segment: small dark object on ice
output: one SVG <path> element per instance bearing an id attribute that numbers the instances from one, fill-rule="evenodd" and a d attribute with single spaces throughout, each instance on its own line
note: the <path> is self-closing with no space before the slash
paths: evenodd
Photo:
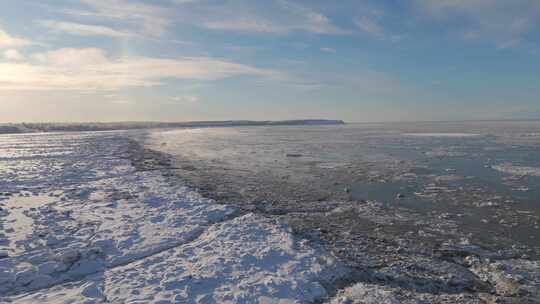
<path id="1" fill-rule="evenodd" d="M 292 153 L 288 153 L 287 152 L 286 157 L 297 157 L 295 158 L 299 157 L 301 157 L 304 155 L 300 154 Z"/>

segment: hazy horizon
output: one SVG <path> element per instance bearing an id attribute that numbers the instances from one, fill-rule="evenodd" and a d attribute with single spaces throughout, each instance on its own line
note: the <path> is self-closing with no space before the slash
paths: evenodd
<path id="1" fill-rule="evenodd" d="M 339 119 L 350 123 L 519 119 L 540 119 L 540 11 L 540 2 L 520 0 L 510 2 L 503 0 L 440 1 L 416 0 L 400 3 L 388 0 L 342 1 L 338 2 L 297 0 L 250 1 L 242 0 L 166 0 L 152 1 L 132 0 L 19 1 L 9 0 L 0 3 L 0 123 L 43 122 L 96 122 L 157 121 L 162 122 L 241 120 Z"/>

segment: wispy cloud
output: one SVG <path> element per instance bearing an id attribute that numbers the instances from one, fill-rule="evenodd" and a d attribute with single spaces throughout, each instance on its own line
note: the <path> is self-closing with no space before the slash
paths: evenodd
<path id="1" fill-rule="evenodd" d="M 286 11 L 292 12 L 292 15 L 302 21 L 298 26 L 298 28 L 306 31 L 323 34 L 344 34 L 349 32 L 333 24 L 328 17 L 323 14 L 312 9 L 289 1 L 283 0 L 278 0 L 278 4 Z M 294 29 L 294 25 L 292 28 Z"/>
<path id="2" fill-rule="evenodd" d="M 370 35 L 378 38 L 382 38 L 384 35 L 384 31 L 382 27 L 377 23 L 373 20 L 367 17 L 361 17 L 356 20 L 355 19 L 355 23 L 361 31 Z"/>
<path id="3" fill-rule="evenodd" d="M 240 19 L 216 20 L 210 20 L 201 22 L 202 27 L 209 29 L 215 30 L 236 31 L 254 32 L 265 33 L 284 33 L 290 30 L 289 29 L 280 25 L 264 19 L 255 17 L 244 16 Z"/>
<path id="4" fill-rule="evenodd" d="M 96 25 L 92 25 L 77 23 L 56 21 L 52 20 L 43 20 L 38 23 L 43 26 L 57 32 L 61 32 L 73 35 L 84 36 L 106 36 L 116 38 L 123 38 L 133 36 L 132 33 L 116 30 L 108 27 Z"/>
<path id="5" fill-rule="evenodd" d="M 380 19 L 382 18 L 381 13 L 371 16 L 363 16 L 356 18 L 353 22 L 362 33 L 371 37 L 375 39 L 386 41 L 395 42 L 401 41 L 404 37 L 402 35 L 393 33 L 389 30 L 384 27 Z"/>
<path id="6" fill-rule="evenodd" d="M 299 31 L 321 34 L 344 34 L 348 32 L 334 24 L 328 17 L 323 14 L 305 6 L 285 0 L 274 0 L 257 3 L 253 1 L 239 0 L 231 0 L 216 4 L 209 4 L 205 2 L 196 2 L 181 11 L 181 15 L 180 22 L 186 22 L 193 25 L 213 30 L 282 34 Z"/>
<path id="7" fill-rule="evenodd" d="M 67 48 L 32 55 L 31 60 L 24 62 L 8 62 L 0 63 L 0 89 L 29 90 L 89 90 L 100 91 L 115 90 L 132 87 L 146 87 L 162 85 L 164 80 L 169 79 L 216 80 L 230 77 L 248 75 L 256 77 L 275 77 L 274 72 L 246 65 L 204 57 L 172 59 L 161 59 L 142 57 L 118 58 L 114 59 L 108 58 L 103 50 L 94 48 L 84 49 L 73 49 Z"/>
<path id="8" fill-rule="evenodd" d="M 99 18 L 103 18 L 120 20 L 142 25 L 140 30 L 142 33 L 154 36 L 162 36 L 166 31 L 167 27 L 171 24 L 172 20 L 170 11 L 163 7 L 136 0 L 78 0 L 88 9 L 72 10 L 63 10 L 64 13 L 72 15 Z"/>
<path id="9" fill-rule="evenodd" d="M 533 30 L 540 28 L 540 1 L 518 0 L 511 1 L 503 0 L 441 0 L 437 1 L 425 0 L 416 0 L 416 3 L 423 13 L 438 20 L 458 17 L 465 21 L 462 37 L 468 40 L 477 40 L 481 39 L 493 41 L 498 48 L 510 48 L 519 46 L 526 40 L 525 36 Z"/>
<path id="10" fill-rule="evenodd" d="M 21 37 L 13 36 L 9 34 L 5 31 L 0 28 L 0 49 L 5 48 L 16 48 L 30 45 L 34 44 L 33 42 L 27 39 Z"/>
<path id="11" fill-rule="evenodd" d="M 77 0 L 83 6 L 76 9 L 59 9 L 65 14 L 79 17 L 99 19 L 112 19 L 122 22 L 129 27 L 130 31 L 157 37 L 162 36 L 174 25 L 182 24 L 212 30 L 245 32 L 250 33 L 285 34 L 293 32 L 306 32 L 319 34 L 338 35 L 351 33 L 349 31 L 338 26 L 324 14 L 304 5 L 285 0 L 272 0 L 261 2 L 246 0 L 206 1 L 188 0 L 174 0 L 159 4 L 137 0 Z M 121 33 L 114 33 L 109 30 L 103 29 L 91 28 L 83 24 L 79 25 L 57 21 L 46 25 L 61 31 L 74 34 L 104 32 L 111 36 L 127 32 L 116 30 Z"/>
<path id="12" fill-rule="evenodd" d="M 328 47 L 323 47 L 319 49 L 323 52 L 330 53 L 336 53 L 336 49 Z"/>
<path id="13" fill-rule="evenodd" d="M 3 54 L 4 59 L 11 61 L 19 61 L 24 59 L 24 57 L 20 52 L 15 49 L 7 49 L 9 50 L 5 50 Z"/>
<path id="14" fill-rule="evenodd" d="M 192 95 L 185 95 L 181 96 L 177 96 L 170 98 L 170 102 L 168 103 L 175 104 L 191 104 L 199 102 L 199 97 Z"/>

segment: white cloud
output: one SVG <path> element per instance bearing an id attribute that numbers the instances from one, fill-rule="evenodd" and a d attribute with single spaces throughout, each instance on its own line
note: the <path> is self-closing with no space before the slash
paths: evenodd
<path id="1" fill-rule="evenodd" d="M 403 36 L 398 34 L 394 34 L 389 31 L 382 26 L 380 21 L 376 21 L 383 15 L 380 13 L 378 13 L 372 17 L 363 16 L 358 18 L 353 22 L 357 26 L 360 31 L 374 38 L 381 40 L 393 42 L 398 42 L 402 40 Z"/>
<path id="2" fill-rule="evenodd" d="M 72 35 L 85 36 L 106 36 L 115 38 L 119 38 L 132 36 L 132 34 L 127 32 L 119 31 L 108 27 L 95 25 L 79 24 L 81 23 L 64 22 L 49 20 L 42 20 L 40 24 L 54 31 L 67 33 Z"/>
<path id="3" fill-rule="evenodd" d="M 356 20 L 355 19 L 355 23 L 361 31 L 368 34 L 378 38 L 382 38 L 384 35 L 384 31 L 382 27 L 373 20 L 367 17 L 361 17 Z"/>
<path id="4" fill-rule="evenodd" d="M 39 53 L 32 55 L 32 58 L 38 63 L 44 65 L 60 67 L 75 67 L 96 66 L 107 65 L 111 63 L 102 49 L 94 48 L 77 49 L 75 48 L 64 48 L 58 50 Z"/>
<path id="5" fill-rule="evenodd" d="M 1 29 L 0 30 L 0 49 L 3 48 L 14 48 L 26 46 L 34 44 L 33 42 L 23 38 L 9 35 L 8 33 Z"/>
<path id="6" fill-rule="evenodd" d="M 108 58 L 103 50 L 94 48 L 86 49 L 75 49 L 67 48 L 32 55 L 30 62 L 0 63 L 0 89 L 29 90 L 82 90 L 105 91 L 133 87 L 146 87 L 162 85 L 164 80 L 169 79 L 216 80 L 230 77 L 247 75 L 258 77 L 277 77 L 275 72 L 261 69 L 246 65 L 204 57 L 188 57 L 177 59 L 161 59 L 141 57 L 118 58 L 114 59 Z"/>
<path id="7" fill-rule="evenodd" d="M 135 0 L 78 0 L 89 8 L 86 10 L 65 10 L 62 12 L 72 15 L 112 19 L 120 20 L 142 25 L 141 32 L 154 36 L 162 36 L 172 21 L 171 11 L 165 8 Z"/>
<path id="8" fill-rule="evenodd" d="M 316 33 L 325 34 L 344 34 L 348 32 L 338 27 L 331 22 L 329 18 L 324 15 L 309 8 L 284 0 L 278 0 L 278 4 L 286 11 L 290 12 L 294 17 L 301 21 L 298 25 L 290 27 L 293 29 L 297 28 L 298 29 Z"/>
<path id="9" fill-rule="evenodd" d="M 323 52 L 332 53 L 336 53 L 336 49 L 327 47 L 323 47 L 319 49 Z"/>
<path id="10" fill-rule="evenodd" d="M 77 0 L 85 6 L 80 9 L 61 10 L 62 12 L 73 16 L 100 19 L 115 19 L 130 27 L 130 32 L 136 31 L 155 36 L 163 36 L 169 27 L 175 24 L 185 24 L 213 30 L 284 34 L 296 31 L 301 31 L 322 34 L 346 34 L 350 32 L 335 25 L 327 16 L 308 7 L 285 0 L 273 0 L 258 2 L 247 0 L 229 0 L 213 2 L 209 1 L 183 0 L 172 0 L 159 5 L 139 0 Z M 80 32 L 105 32 L 104 28 L 100 30 L 87 28 L 73 29 L 73 26 L 62 25 L 63 31 Z M 106 31 L 112 35 L 110 31 Z"/>
<path id="11" fill-rule="evenodd" d="M 24 59 L 24 57 L 20 52 L 15 49 L 9 49 L 5 51 L 4 51 L 3 55 L 4 59 L 12 61 L 19 61 Z"/>
<path id="12" fill-rule="evenodd" d="M 119 105 L 124 105 L 131 104 L 132 102 L 132 100 L 126 99 L 112 99 L 114 100 L 110 100 L 110 104 L 111 103 Z"/>
<path id="13" fill-rule="evenodd" d="M 172 97 L 171 100 L 172 101 L 171 103 L 177 104 L 196 103 L 199 101 L 199 97 L 192 95 L 187 95 L 185 96 L 180 96 Z"/>
<path id="14" fill-rule="evenodd" d="M 322 34 L 345 34 L 349 32 L 337 26 L 326 16 L 310 8 L 285 0 L 274 0 L 257 3 L 252 1 L 242 0 L 230 0 L 217 4 L 211 4 L 200 2 L 195 2 L 188 8 L 183 8 L 179 13 L 179 22 L 184 22 L 208 29 L 217 30 L 262 33 L 284 34 L 296 31 L 301 31 Z"/>
<path id="15" fill-rule="evenodd" d="M 288 31 L 288 29 L 278 24 L 275 24 L 268 20 L 265 20 L 261 18 L 251 17 L 240 17 L 240 19 L 215 20 L 211 20 L 202 22 L 202 26 L 208 29 L 219 30 L 246 31 L 250 32 L 271 33 L 284 33 Z"/>

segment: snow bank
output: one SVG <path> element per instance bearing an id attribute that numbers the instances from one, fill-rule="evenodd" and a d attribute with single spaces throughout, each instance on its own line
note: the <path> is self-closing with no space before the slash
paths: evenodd
<path id="1" fill-rule="evenodd" d="M 73 303 L 128 302 L 161 303 L 178 302 L 193 303 L 310 302 L 326 296 L 325 284 L 345 275 L 347 270 L 322 250 L 312 248 L 303 241 L 294 239 L 289 229 L 281 223 L 253 214 L 239 216 L 235 208 L 216 204 L 188 188 L 176 177 L 157 171 L 136 171 L 129 160 L 129 141 L 115 133 L 73 134 L 60 134 L 4 136 L 0 141 L 0 171 L 0 227 L 0 286 L 0 302 L 27 303 Z M 24 201 L 32 201 L 32 207 L 20 208 Z"/>
<path id="2" fill-rule="evenodd" d="M 76 284 L 70 283 L 31 294 L 13 298 L 16 303 L 33 303 L 37 301 L 64 303 L 72 300 L 83 302 L 92 299 L 98 303 L 106 300 L 115 303 L 135 302 L 146 303 L 165 303 L 169 301 L 185 303 L 251 303 L 255 302 L 268 303 L 300 303 L 311 302 L 327 295 L 322 284 L 332 282 L 347 271 L 333 259 L 310 247 L 306 243 L 295 241 L 287 227 L 279 223 L 254 214 L 248 214 L 229 221 L 214 225 L 192 242 L 134 262 L 124 266 L 109 269 L 98 275 L 90 276 Z"/>

